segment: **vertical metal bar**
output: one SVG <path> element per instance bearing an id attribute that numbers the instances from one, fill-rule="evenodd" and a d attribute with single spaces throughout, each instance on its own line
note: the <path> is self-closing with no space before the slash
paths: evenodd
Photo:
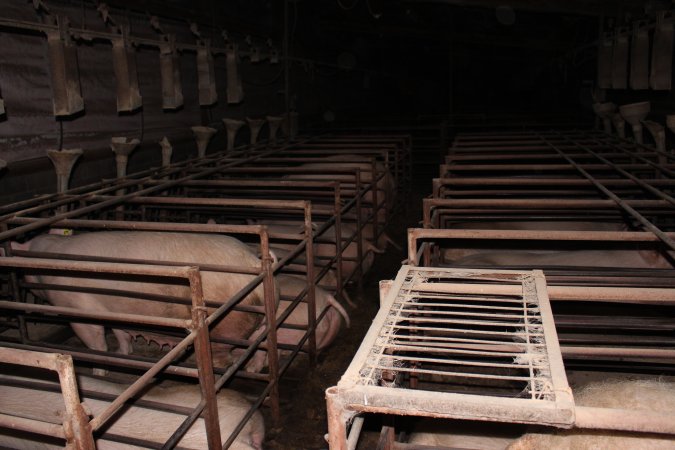
<path id="1" fill-rule="evenodd" d="M 280 421 L 279 390 L 278 384 L 279 376 L 279 359 L 277 341 L 276 312 L 277 306 L 277 298 L 272 268 L 273 262 L 269 252 L 269 237 L 266 226 L 260 233 L 262 266 L 264 274 L 263 282 L 265 306 L 265 318 L 267 322 L 268 335 L 267 336 L 267 345 L 269 376 L 270 394 L 270 404 L 273 420 L 277 425 Z"/>
<path id="2" fill-rule="evenodd" d="M 59 376 L 59 380 L 65 406 L 66 417 L 63 423 L 67 442 L 67 447 L 79 450 L 92 450 L 96 448 L 93 437 L 89 419 L 80 401 L 72 358 L 70 355 L 59 355 L 55 355 L 56 361 L 56 370 Z"/>
<path id="3" fill-rule="evenodd" d="M 356 192 L 356 206 L 358 212 L 356 216 L 357 220 L 357 262 L 356 267 L 358 279 L 358 285 L 359 289 L 363 289 L 363 265 L 364 253 L 363 255 L 362 229 L 363 225 L 362 220 L 363 209 L 362 204 L 362 190 L 360 168 L 356 167 L 355 170 Z M 341 235 L 338 239 L 342 240 Z"/>
<path id="4" fill-rule="evenodd" d="M 408 240 L 407 238 L 408 245 L 408 255 L 407 264 L 413 266 L 417 266 L 418 264 L 416 258 L 417 248 L 416 250 L 417 244 L 417 239 L 416 234 L 414 228 L 408 228 Z"/>
<path id="5" fill-rule="evenodd" d="M 338 389 L 337 387 L 329 387 L 326 391 L 327 414 L 328 428 L 328 442 L 330 450 L 347 450 L 347 434 L 346 421 L 344 418 L 344 414 L 343 405 L 339 398 Z"/>
<path id="6" fill-rule="evenodd" d="M 394 450 L 395 430 L 393 426 L 383 425 L 381 430 L 380 437 L 377 445 L 376 450 Z"/>
<path id="7" fill-rule="evenodd" d="M 335 185 L 334 210 L 335 224 L 334 224 L 336 236 L 342 236 L 341 229 L 342 208 L 341 205 L 341 186 L 340 182 L 336 182 Z M 336 238 L 336 251 L 337 261 L 335 269 L 337 281 L 337 291 L 338 295 L 343 296 L 342 292 L 345 287 L 343 284 L 342 257 L 342 240 Z"/>
<path id="8" fill-rule="evenodd" d="M 284 30 L 283 43 L 284 65 L 284 97 L 286 120 L 290 121 L 290 67 L 291 63 L 290 58 L 290 41 L 289 18 L 289 0 L 284 0 Z M 290 123 L 286 125 L 290 127 Z"/>
<path id="9" fill-rule="evenodd" d="M 188 270 L 188 278 L 190 286 L 192 302 L 192 319 L 191 328 L 196 334 L 194 341 L 194 346 L 199 375 L 199 380 L 202 396 L 206 403 L 204 410 L 204 418 L 206 429 L 208 446 L 210 450 L 220 449 L 222 445 L 219 422 L 216 394 L 214 384 L 214 378 L 208 326 L 206 324 L 207 311 L 204 303 L 201 274 L 197 267 Z"/>
<path id="10" fill-rule="evenodd" d="M 25 302 L 25 298 L 22 298 L 17 274 L 15 268 L 9 272 L 9 285 L 10 291 L 15 300 L 18 301 Z M 26 325 L 25 316 L 21 313 L 18 317 L 18 326 L 20 339 L 22 344 L 26 344 L 29 342 L 29 338 Z M 11 257 L 12 255 L 11 241 L 4 241 L 2 246 L 6 256 Z M 0 229 L 4 232 L 8 230 L 8 224 L 4 223 L 0 225 Z"/>
<path id="11" fill-rule="evenodd" d="M 379 178 L 377 173 L 376 158 L 372 156 L 371 161 L 371 184 L 373 208 L 374 213 L 373 224 L 373 229 L 374 245 L 377 246 L 379 225 L 380 203 L 379 205 L 378 198 L 379 198 L 378 191 Z"/>
<path id="12" fill-rule="evenodd" d="M 311 332 L 308 339 L 308 348 L 310 362 L 313 366 L 316 362 L 317 353 L 316 342 L 316 311 L 315 290 L 314 267 L 313 234 L 312 217 L 312 209 L 311 202 L 306 200 L 304 210 L 305 238 L 306 240 L 306 264 L 308 289 L 307 294 L 308 328 Z"/>

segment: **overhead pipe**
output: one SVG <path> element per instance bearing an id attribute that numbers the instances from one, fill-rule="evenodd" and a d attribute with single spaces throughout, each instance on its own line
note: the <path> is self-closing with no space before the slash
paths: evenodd
<path id="1" fill-rule="evenodd" d="M 192 126 L 191 129 L 195 137 L 198 149 L 198 155 L 200 158 L 205 156 L 206 150 L 211 139 L 218 131 L 214 128 L 202 126 Z"/>

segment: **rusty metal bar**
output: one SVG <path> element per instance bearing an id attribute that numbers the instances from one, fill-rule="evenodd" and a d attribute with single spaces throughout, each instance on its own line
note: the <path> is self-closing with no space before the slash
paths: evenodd
<path id="1" fill-rule="evenodd" d="M 188 278 L 190 285 L 192 304 L 191 334 L 195 334 L 194 345 L 197 362 L 199 381 L 202 397 L 205 401 L 204 417 L 208 446 L 210 450 L 220 449 L 222 442 L 220 432 L 220 426 L 214 382 L 212 359 L 209 335 L 209 328 L 206 322 L 207 313 L 204 302 L 201 274 L 197 268 L 191 268 L 188 273 Z"/>
<path id="2" fill-rule="evenodd" d="M 72 358 L 72 356 L 55 353 L 45 353 L 3 348 L 0 348 L 0 361 L 12 364 L 36 367 L 52 370 L 57 372 L 65 406 L 65 416 L 62 425 L 53 425 L 38 421 L 0 414 L 0 425 L 15 429 L 63 438 L 69 447 L 79 450 L 93 450 L 95 446 L 89 420 L 80 401 Z"/>
<path id="3" fill-rule="evenodd" d="M 581 165 L 577 163 L 563 152 L 555 147 L 555 145 L 542 138 L 547 144 L 561 155 L 570 164 L 586 178 L 593 183 L 593 185 L 616 203 L 620 207 L 641 223 L 643 226 L 649 230 L 670 248 L 675 251 L 675 241 L 653 224 L 645 217 L 627 203 L 627 201 L 623 200 L 600 183 Z M 623 167 L 605 160 L 608 166 L 622 174 L 628 173 L 622 170 L 618 171 Z M 668 196 L 667 201 L 673 204 L 673 198 Z M 634 176 L 633 181 L 638 180 Z"/>

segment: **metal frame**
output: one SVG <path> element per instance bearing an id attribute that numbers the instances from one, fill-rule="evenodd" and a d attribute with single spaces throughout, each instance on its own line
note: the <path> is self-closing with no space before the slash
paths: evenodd
<path id="1" fill-rule="evenodd" d="M 361 184 L 359 169 L 345 172 L 355 174 L 356 181 L 349 199 L 344 205 L 343 183 L 279 180 L 272 178 L 255 183 L 224 178 L 236 172 L 251 174 L 255 169 L 243 167 L 255 161 L 258 168 L 271 163 L 266 160 L 305 143 L 323 141 L 319 138 L 308 138 L 276 148 L 240 148 L 232 152 L 219 152 L 175 164 L 69 190 L 62 195 L 49 194 L 0 208 L 0 239 L 4 242 L 5 256 L 0 261 L 8 272 L 7 285 L 13 299 L 20 299 L 21 286 L 35 288 L 19 281 L 15 271 L 33 267 L 88 270 L 109 272 L 131 270 L 142 265 L 159 273 L 174 272 L 179 268 L 155 261 L 97 260 L 90 258 L 62 259 L 44 259 L 49 254 L 13 256 L 8 240 L 51 226 L 72 228 L 157 230 L 207 233 L 244 233 L 258 236 L 261 245 L 262 263 L 261 271 L 252 273 L 256 282 L 264 283 L 266 296 L 265 308 L 235 306 L 255 285 L 240 292 L 210 315 L 201 305 L 194 309 L 192 323 L 199 326 L 190 336 L 199 331 L 198 369 L 180 364 L 169 364 L 171 356 L 181 352 L 187 344 L 178 346 L 158 362 L 164 364 L 164 370 L 152 361 L 136 357 L 124 358 L 86 350 L 66 349 L 74 358 L 98 364 L 110 364 L 146 371 L 143 380 L 159 372 L 197 378 L 209 398 L 234 375 L 265 382 L 265 386 L 240 426 L 223 444 L 227 447 L 253 412 L 269 397 L 273 415 L 278 417 L 278 380 L 307 342 L 310 361 L 315 359 L 315 325 L 328 312 L 326 308 L 316 316 L 312 290 L 323 274 L 343 256 L 341 250 L 357 237 L 336 243 L 338 251 L 321 273 L 315 274 L 313 267 L 313 244 L 333 223 L 338 231 L 342 220 L 368 221 L 352 211 L 360 211 L 362 199 L 374 183 Z M 265 314 L 267 330 L 253 342 L 234 342 L 246 349 L 234 365 L 214 376 L 210 358 L 201 353 L 209 349 L 208 325 L 230 308 Z M 219 214 L 225 208 L 247 211 L 296 211 L 305 225 L 303 233 L 297 236 L 268 234 L 265 226 L 213 225 L 193 223 L 195 214 Z M 273 294 L 273 273 L 285 270 L 298 270 L 291 260 L 301 253 L 305 255 L 308 286 L 292 303 L 290 307 L 276 317 Z M 301 301 L 308 303 L 308 326 L 301 343 L 291 348 L 291 356 L 277 362 L 276 330 Z M 22 310 L 32 315 L 39 311 L 74 317 L 86 316 L 96 320 L 125 321 L 123 315 L 89 314 L 46 306 L 5 301 L 1 306 L 7 310 Z M 249 374 L 239 369 L 258 348 L 269 351 L 269 374 Z M 291 239 L 298 244 L 288 257 L 274 265 L 268 251 L 270 239 Z M 165 223 L 122 220 L 131 217 L 146 218 L 150 207 L 158 211 L 156 219 L 166 219 L 174 211 L 187 213 L 186 223 Z M 392 147 L 367 153 L 373 155 L 392 154 L 397 162 L 405 150 L 398 137 L 382 137 L 381 141 Z M 19 349 L 39 349 L 51 352 L 64 351 L 60 346 L 41 348 L 25 341 L 25 321 L 21 315 L 19 325 L 24 342 L 3 342 L 3 346 Z M 204 408 L 213 411 L 213 405 L 206 399 L 189 416 L 167 445 L 172 447 Z M 185 327 L 188 323 L 133 316 L 128 316 L 129 324 L 158 324 Z M 285 195 L 298 200 L 264 199 L 266 191 L 271 193 L 280 186 L 287 188 Z M 219 447 L 220 437 L 212 427 L 218 423 L 210 418 L 209 448 Z M 368 139 L 348 138 L 344 141 L 337 137 L 335 142 L 348 141 L 361 148 L 370 144 Z M 202 195 L 235 194 L 235 199 L 190 197 L 195 194 Z M 319 230 L 312 230 L 313 216 L 326 218 Z M 238 270 L 234 268 L 208 266 L 208 270 Z M 125 402 L 123 398 L 115 401 L 118 406 Z M 343 289 L 344 281 L 338 285 L 338 293 Z M 331 149 L 322 149 L 319 153 L 330 153 Z M 193 268 L 197 277 L 200 268 Z"/>
<path id="2" fill-rule="evenodd" d="M 439 179 L 434 180 L 432 197 L 423 201 L 423 228 L 408 230 L 408 264 L 430 266 L 426 270 L 441 270 L 438 247 L 442 242 L 451 248 L 455 242 L 510 243 L 517 248 L 523 243 L 539 243 L 550 249 L 550 243 L 589 245 L 624 245 L 641 242 L 657 246 L 665 256 L 674 249 L 675 227 L 673 223 L 675 156 L 644 145 L 585 130 L 507 131 L 461 134 L 456 137 L 441 168 Z M 569 268 L 546 268 L 548 285 L 546 291 L 552 302 L 568 304 L 583 302 L 599 305 L 636 305 L 637 311 L 656 306 L 662 308 L 675 306 L 675 283 L 671 283 L 673 270 Z M 589 316 L 583 322 L 575 315 L 559 313 L 555 317 L 558 327 L 561 354 L 582 367 L 586 361 L 618 361 L 612 366 L 648 363 L 659 369 L 675 367 L 675 341 L 667 337 L 604 335 L 578 331 L 566 334 L 565 327 L 587 328 L 592 325 L 601 329 L 622 327 L 670 331 L 673 326 L 652 317 Z M 355 390 L 352 366 L 340 383 L 326 392 L 329 415 L 330 449 L 354 449 L 363 423 L 362 412 L 402 415 L 438 415 L 428 407 L 440 396 L 414 392 L 392 395 L 379 393 L 387 387 L 369 386 L 370 391 Z M 575 407 L 573 417 L 574 427 L 675 434 L 675 417 L 662 414 Z M 493 221 L 524 221 L 609 221 L 626 224 L 627 231 L 571 231 L 494 229 Z M 381 283 L 381 316 L 393 312 L 392 292 L 401 289 L 401 284 Z M 378 448 L 419 448 L 413 445 L 395 443 L 394 428 L 384 426 Z M 367 338 L 354 360 L 354 364 L 382 341 L 372 342 Z M 474 410 L 472 405 L 454 402 L 444 406 L 443 411 Z M 489 291 L 519 293 L 513 286 L 489 285 Z M 473 293 L 476 286 L 469 284 L 462 288 L 452 287 L 451 292 Z M 473 273 L 499 270 L 493 267 L 473 267 L 463 269 Z M 440 322 L 445 316 L 434 313 L 429 317 Z M 472 228 L 462 229 L 461 223 L 472 223 Z M 485 420 L 485 415 L 480 413 L 474 419 Z M 454 229 L 444 229 L 454 223 L 460 225 Z M 450 292 L 439 283 L 440 292 Z M 376 320 L 374 328 L 383 324 Z"/>
<path id="3" fill-rule="evenodd" d="M 330 450 L 345 450 L 355 448 L 363 420 L 356 415 L 367 413 L 422 416 L 440 418 L 540 424 L 565 428 L 569 427 L 675 434 L 675 416 L 648 412 L 575 406 L 567 384 L 547 295 L 551 293 L 540 270 L 531 273 L 495 270 L 422 268 L 403 266 L 393 283 L 383 289 L 380 310 L 352 362 L 338 384 L 326 390 L 328 414 L 329 444 Z M 433 299 L 445 303 L 462 303 L 461 299 L 470 300 L 470 304 L 483 301 L 493 302 L 499 299 L 510 299 L 514 306 L 533 291 L 538 299 L 525 299 L 526 309 L 533 307 L 542 314 L 540 322 L 548 349 L 546 364 L 539 359 L 536 364 L 550 365 L 551 383 L 555 406 L 542 397 L 509 398 L 461 393 L 448 386 L 449 392 L 416 388 L 415 375 L 422 373 L 447 374 L 442 371 L 417 369 L 415 361 L 435 362 L 435 359 L 414 357 L 410 359 L 410 370 L 396 363 L 397 356 L 389 356 L 384 360 L 395 359 L 381 368 L 378 361 L 390 351 L 402 350 L 391 340 L 403 335 L 398 334 L 399 325 L 415 317 L 412 306 L 433 294 Z M 423 328 L 436 327 L 443 332 L 452 331 L 439 324 L 460 328 L 462 323 L 485 328 L 494 321 L 506 323 L 509 319 L 505 313 L 495 317 L 488 317 L 469 311 L 469 318 L 432 316 L 433 323 L 415 325 Z M 496 349 L 495 343 L 480 342 L 483 332 L 471 334 L 471 347 L 464 338 L 458 344 L 446 338 L 429 349 L 415 348 L 421 352 L 439 353 L 439 347 L 478 354 L 487 354 Z M 393 432 L 382 432 L 381 448 L 395 448 Z M 401 387 L 400 372 L 409 373 L 409 387 Z M 469 375 L 480 378 L 493 376 L 461 372 L 455 376 Z M 413 323 L 407 327 L 414 338 Z M 520 318 L 526 322 L 530 320 L 526 314 Z M 468 362 L 469 366 L 482 364 L 477 362 Z M 509 346 L 511 352 L 518 347 Z M 424 333 L 425 340 L 432 339 Z M 348 433 L 350 422 L 352 430 Z"/>

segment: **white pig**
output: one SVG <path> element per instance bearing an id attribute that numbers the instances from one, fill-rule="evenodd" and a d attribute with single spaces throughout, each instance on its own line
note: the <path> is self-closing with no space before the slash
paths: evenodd
<path id="1" fill-rule="evenodd" d="M 230 236 L 181 233 L 124 231 L 87 233 L 70 236 L 41 235 L 25 244 L 12 243 L 15 249 L 76 255 L 178 262 L 186 264 L 211 264 L 250 267 L 260 267 L 260 261 L 246 245 Z M 133 297 L 111 296 L 93 293 L 50 290 L 41 290 L 34 293 L 54 305 L 92 311 L 102 311 L 139 314 L 148 316 L 190 319 L 190 308 L 186 305 L 156 301 L 141 300 Z M 40 274 L 25 276 L 31 282 L 66 284 L 82 287 L 118 289 L 133 292 L 168 295 L 190 299 L 190 288 L 184 285 L 100 278 L 72 277 Z M 219 302 L 226 302 L 252 280 L 252 275 L 205 271 L 201 271 L 204 299 Z M 232 310 L 210 331 L 213 337 L 241 339 L 251 334 L 261 321 L 261 316 Z M 88 348 L 107 352 L 104 327 L 100 325 L 77 323 L 72 323 L 73 330 Z M 130 354 L 132 336 L 126 331 L 117 328 L 113 331 L 119 343 L 119 353 Z M 223 344 L 213 344 L 214 363 L 222 366 L 228 362 L 231 347 Z M 264 288 L 260 285 L 243 300 L 242 304 L 255 305 L 264 305 Z M 169 337 L 164 342 L 153 333 L 148 340 L 154 340 L 161 344 L 172 342 Z M 140 332 L 134 332 L 133 336 L 144 335 Z"/>
<path id="2" fill-rule="evenodd" d="M 454 261 L 453 264 L 465 266 L 525 266 L 538 268 L 558 266 L 577 267 L 607 267 L 645 269 L 671 269 L 672 267 L 664 257 L 654 251 L 606 250 L 581 250 L 550 252 L 538 251 L 513 251 L 501 250 L 501 251 L 477 253 Z"/>
<path id="3" fill-rule="evenodd" d="M 317 352 L 327 348 L 335 339 L 340 331 L 341 323 L 341 315 L 347 327 L 350 327 L 350 320 L 346 311 L 332 295 L 320 287 L 315 287 L 315 299 L 316 317 L 318 318 L 324 309 L 329 308 L 321 321 L 316 324 L 316 342 Z M 281 295 L 292 298 L 296 297 L 307 287 L 306 280 L 300 277 L 281 274 L 277 278 Z M 308 327 L 308 308 L 306 303 L 300 302 L 290 315 L 285 319 L 284 324 Z M 282 344 L 297 345 L 307 330 L 295 329 L 280 327 L 277 332 L 277 341 Z M 252 372 L 259 372 L 264 366 L 264 352 L 258 351 L 253 357 L 246 370 Z M 291 303 L 291 301 L 282 300 L 277 313 L 279 317 Z M 255 339 L 264 329 L 262 325 L 250 338 Z M 279 354 L 290 353 L 285 350 L 280 350 Z"/>
<path id="4" fill-rule="evenodd" d="M 104 428 L 107 433 L 149 441 L 158 444 L 164 443 L 185 419 L 185 415 L 137 406 L 129 406 L 113 417 Z M 13 415 L 53 423 L 62 423 L 65 408 L 62 393 L 5 385 L 0 377 L 0 413 Z M 223 442 L 231 435 L 235 427 L 251 407 L 251 403 L 240 394 L 230 389 L 222 389 L 216 394 L 221 435 Z M 143 393 L 142 400 L 189 408 L 193 408 L 202 400 L 199 385 L 183 384 L 171 386 L 154 385 Z M 261 450 L 265 434 L 264 422 L 260 412 L 256 411 L 229 448 L 235 450 Z M 0 446 L 25 450 L 63 448 L 58 442 L 36 435 L 18 436 L 16 432 L 0 428 Z M 205 422 L 200 417 L 187 431 L 178 443 L 178 447 L 193 449 L 207 449 Z M 78 380 L 80 389 L 118 395 L 129 386 L 80 376 Z M 99 414 L 109 405 L 109 401 L 98 400 L 84 394 L 81 398 L 86 409 L 95 416 Z M 116 442 L 102 437 L 95 441 L 99 450 L 114 449 L 144 448 Z"/>
<path id="5" fill-rule="evenodd" d="M 625 450 L 638 449 L 642 450 L 675 449 L 675 435 L 654 435 L 612 431 L 572 429 L 543 433 L 528 433 L 508 447 L 511 450 L 528 450 L 549 449 L 553 450 L 592 449 Z M 616 381 L 591 383 L 574 395 L 576 405 L 583 406 L 625 409 L 637 411 L 649 411 L 671 415 L 675 414 L 675 384 L 669 382 L 638 380 L 636 381 Z"/>

